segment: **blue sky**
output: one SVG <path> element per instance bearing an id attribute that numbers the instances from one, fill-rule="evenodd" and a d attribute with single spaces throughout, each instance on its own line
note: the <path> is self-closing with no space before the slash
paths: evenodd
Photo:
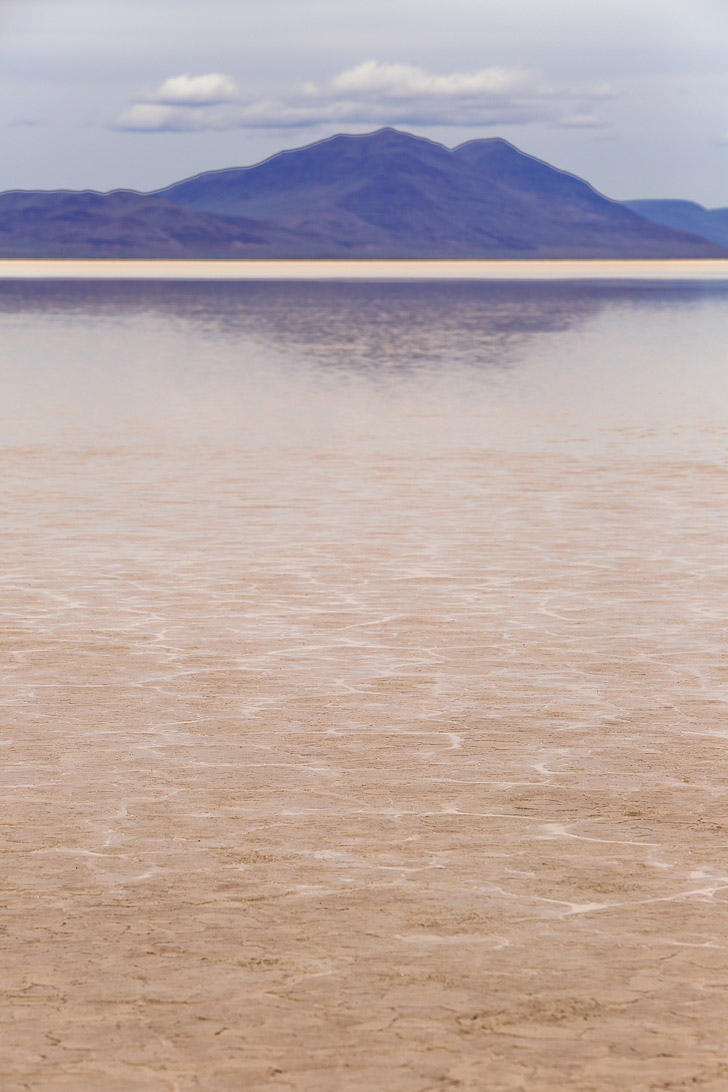
<path id="1" fill-rule="evenodd" d="M 272 153 L 342 131 L 363 132 L 389 123 L 452 145 L 479 136 L 504 136 L 526 151 L 580 174 L 612 198 L 684 196 L 709 205 L 728 205 L 728 0 L 510 0 L 508 6 L 486 0 L 207 0 L 11 0 L 0 0 L 0 119 L 5 145 L 0 165 L 0 188 L 154 188 L 205 169 L 253 163 Z"/>

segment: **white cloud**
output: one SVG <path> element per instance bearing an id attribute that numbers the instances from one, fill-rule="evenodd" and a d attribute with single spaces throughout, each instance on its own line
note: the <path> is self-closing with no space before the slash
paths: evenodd
<path id="1" fill-rule="evenodd" d="M 166 105 L 199 107 L 217 105 L 234 101 L 239 93 L 235 80 L 231 77 L 220 73 L 210 73 L 197 76 L 183 75 L 167 78 L 155 92 L 141 97 L 147 102 Z"/>
<path id="2" fill-rule="evenodd" d="M 369 60 L 334 77 L 322 92 L 314 84 L 307 84 L 305 90 L 309 95 L 337 93 L 384 96 L 390 98 L 398 98 L 414 96 L 490 96 L 516 93 L 533 85 L 535 74 L 527 70 L 516 68 L 488 68 L 469 73 L 456 72 L 446 75 L 435 75 L 415 66 L 382 64 L 374 60 Z"/>
<path id="3" fill-rule="evenodd" d="M 230 121 L 225 116 L 211 111 L 206 107 L 179 107 L 150 103 L 136 103 L 123 113 L 113 127 L 120 130 L 143 132 L 184 132 L 231 128 Z"/>
<path id="4" fill-rule="evenodd" d="M 236 121 L 228 109 L 227 114 L 216 108 L 228 107 L 238 99 L 239 94 L 236 82 L 232 77 L 218 72 L 196 76 L 182 75 L 167 78 L 154 92 L 140 94 L 137 99 L 121 116 L 113 127 L 117 129 L 142 132 L 177 131 L 195 131 L 236 127 Z"/>
<path id="5" fill-rule="evenodd" d="M 490 67 L 469 72 L 433 73 L 413 65 L 386 64 L 370 59 L 340 73 L 324 84 L 306 83 L 269 99 L 241 96 L 232 77 L 215 74 L 203 76 L 179 76 L 168 79 L 151 95 L 140 96 L 118 121 L 115 127 L 140 131 L 182 131 L 229 128 L 276 129 L 348 124 L 480 127 L 541 121 L 568 127 L 600 127 L 604 124 L 591 112 L 592 103 L 614 96 L 614 89 L 605 84 L 580 87 L 562 87 L 546 84 L 538 72 L 518 67 Z"/>

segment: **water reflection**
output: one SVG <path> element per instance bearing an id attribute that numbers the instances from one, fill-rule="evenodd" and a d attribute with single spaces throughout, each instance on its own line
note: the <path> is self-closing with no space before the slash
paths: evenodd
<path id="1" fill-rule="evenodd" d="M 728 296 L 728 286 L 721 284 L 644 284 L 429 282 L 409 283 L 333 282 L 139 282 L 19 281 L 0 284 L 0 314 L 109 318 L 126 322 L 149 316 L 183 324 L 199 334 L 219 339 L 255 338 L 285 352 L 308 353 L 319 361 L 340 363 L 344 354 L 347 364 L 379 367 L 404 366 L 447 358 L 461 361 L 502 363 L 517 354 L 521 345 L 535 337 L 572 330 L 600 313 L 624 308 L 649 310 L 693 308 L 701 300 Z"/>
<path id="2" fill-rule="evenodd" d="M 0 285 L 0 324 L 4 330 L 0 381 L 6 442 L 46 434 L 86 435 L 98 428 L 131 436 L 139 425 L 160 435 L 181 430 L 190 438 L 236 444 L 329 438 L 334 443 L 352 443 L 364 431 L 371 442 L 390 443 L 427 432 L 434 444 L 459 438 L 477 445 L 584 444 L 605 436 L 672 435 L 676 429 L 721 435 L 727 420 L 721 345 L 725 344 L 728 286 L 719 284 L 473 283 L 98 282 L 20 281 Z"/>

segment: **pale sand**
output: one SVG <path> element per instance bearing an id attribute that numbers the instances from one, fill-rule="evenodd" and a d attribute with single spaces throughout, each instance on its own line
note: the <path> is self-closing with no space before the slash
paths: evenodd
<path id="1" fill-rule="evenodd" d="M 393 279 L 552 280 L 728 280 L 728 259 L 700 260 L 497 260 L 199 260 L 46 260 L 0 259 L 0 279 L 19 278 L 42 279 L 51 278 L 86 279 L 90 278 L 123 279 L 262 280 Z"/>
<path id="2" fill-rule="evenodd" d="M 232 451 L 152 452 L 27 448 L 4 458 L 5 500 L 18 517 L 4 546 L 4 900 L 0 1084 L 4 1092 L 566 1092 L 724 1091 L 728 1086 L 728 918 L 725 471 L 714 464 L 579 462 L 558 456 L 453 456 L 439 468 L 420 457 L 325 458 L 298 452 L 297 470 Z"/>

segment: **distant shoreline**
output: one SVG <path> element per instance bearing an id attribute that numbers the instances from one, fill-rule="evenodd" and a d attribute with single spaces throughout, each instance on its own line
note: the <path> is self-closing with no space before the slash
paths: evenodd
<path id="1" fill-rule="evenodd" d="M 0 259 L 0 280 L 30 279 L 199 280 L 483 280 L 503 281 L 579 280 L 636 280 L 661 281 L 728 280 L 728 259 L 341 259 L 48 259 Z"/>

